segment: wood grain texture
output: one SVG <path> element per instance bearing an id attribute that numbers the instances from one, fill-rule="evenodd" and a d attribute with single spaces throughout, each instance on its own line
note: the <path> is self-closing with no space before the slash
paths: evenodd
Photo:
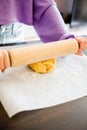
<path id="1" fill-rule="evenodd" d="M 33 111 L 30 111 L 22 112 L 16 115 L 12 118 L 9 118 L 6 115 L 5 111 L 3 110 L 1 104 L 0 107 L 0 113 L 2 113 L 0 119 L 0 130 L 87 130 L 87 97 L 83 97 L 83 98 L 73 101 L 59 105 L 52 107 L 47 108 Z M 6 119 L 8 118 L 8 120 Z"/>
<path id="2" fill-rule="evenodd" d="M 78 49 L 78 44 L 76 40 L 74 39 L 67 39 L 69 40 L 65 40 L 53 42 L 50 43 L 31 46 L 16 48 L 9 50 L 8 51 L 10 57 L 11 65 L 12 66 L 18 66 L 22 65 L 35 63 L 37 62 L 46 60 L 60 57 L 71 54 L 76 53 Z"/>

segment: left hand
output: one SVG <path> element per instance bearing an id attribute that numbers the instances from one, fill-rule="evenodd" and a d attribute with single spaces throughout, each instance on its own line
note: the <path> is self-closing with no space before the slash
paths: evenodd
<path id="1" fill-rule="evenodd" d="M 83 52 L 82 51 L 87 49 L 87 38 L 81 37 L 77 37 L 74 39 L 76 39 L 79 45 L 79 48 L 77 53 L 75 54 L 82 56 L 83 54 Z"/>
<path id="2" fill-rule="evenodd" d="M 0 49 L 0 70 L 1 72 L 5 72 L 6 68 L 8 68 L 10 65 L 10 61 L 9 56 L 7 51 L 5 50 Z"/>

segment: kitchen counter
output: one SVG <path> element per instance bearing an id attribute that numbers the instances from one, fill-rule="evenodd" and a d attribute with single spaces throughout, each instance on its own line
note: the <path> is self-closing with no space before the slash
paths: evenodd
<path id="1" fill-rule="evenodd" d="M 18 114 L 11 118 L 8 117 L 3 108 L 1 104 L 0 105 L 0 130 L 86 130 L 87 128 L 87 97 L 84 97 L 77 100 L 66 103 L 52 107 L 47 108 L 39 110 L 32 111 L 28 111 L 22 112 Z"/>

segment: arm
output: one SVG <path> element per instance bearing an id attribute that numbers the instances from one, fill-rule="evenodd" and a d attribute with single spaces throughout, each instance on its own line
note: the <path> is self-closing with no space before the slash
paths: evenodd
<path id="1" fill-rule="evenodd" d="M 82 55 L 82 50 L 83 50 L 87 49 L 87 39 L 85 38 L 80 38 L 76 37 L 76 39 L 74 35 L 70 34 L 69 33 L 62 18 L 58 9 L 54 1 L 52 0 L 38 0 L 38 2 L 35 0 L 34 1 L 34 12 L 33 23 L 36 30 L 38 34 L 43 42 L 48 42 L 60 40 L 71 38 L 75 38 L 78 42 L 80 46 L 80 47 L 77 53 L 75 54 Z"/>
<path id="2" fill-rule="evenodd" d="M 33 17 L 34 21 L 34 26 L 38 34 L 43 42 L 48 42 L 60 40 L 71 38 L 75 37 L 73 36 L 75 35 L 70 35 L 61 16 L 59 11 L 58 10 L 56 5 L 54 1 L 52 0 L 38 0 L 38 2 L 35 0 L 34 1 L 34 19 Z"/>

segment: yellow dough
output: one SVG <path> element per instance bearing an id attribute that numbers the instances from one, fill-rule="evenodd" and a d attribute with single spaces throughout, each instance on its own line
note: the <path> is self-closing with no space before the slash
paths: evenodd
<path id="1" fill-rule="evenodd" d="M 36 63 L 31 64 L 27 65 L 33 70 L 36 72 L 44 74 L 45 73 L 47 73 L 51 71 L 55 68 L 56 64 L 56 59 L 49 59 L 51 60 L 47 60 Z"/>

